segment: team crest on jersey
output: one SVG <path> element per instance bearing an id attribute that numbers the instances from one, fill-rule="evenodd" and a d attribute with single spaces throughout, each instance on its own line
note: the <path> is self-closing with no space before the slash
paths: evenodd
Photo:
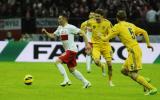
<path id="1" fill-rule="evenodd" d="M 61 40 L 68 40 L 68 35 L 67 34 L 64 34 L 60 35 Z"/>
<path id="2" fill-rule="evenodd" d="M 93 29 L 97 28 L 95 27 L 97 26 L 93 26 Z"/>
<path id="3" fill-rule="evenodd" d="M 65 31 L 62 31 L 61 36 L 60 34 L 60 39 L 63 40 L 68 40 L 68 33 L 67 35 Z"/>
<path id="4" fill-rule="evenodd" d="M 105 27 L 105 26 L 103 26 L 102 28 L 104 31 Z"/>

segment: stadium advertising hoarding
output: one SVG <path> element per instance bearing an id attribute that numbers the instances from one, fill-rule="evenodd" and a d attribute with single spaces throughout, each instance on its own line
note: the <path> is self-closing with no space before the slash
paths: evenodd
<path id="1" fill-rule="evenodd" d="M 17 18 L 12 18 L 14 19 L 0 19 L 0 30 L 8 30 L 6 31 L 11 30 L 21 30 L 21 19 Z"/>
<path id="2" fill-rule="evenodd" d="M 59 42 L 0 42 L 0 48 L 1 46 L 0 53 L 0 61 L 7 61 L 26 62 L 54 62 L 57 57 L 58 56 L 64 52 L 64 49 L 61 43 Z M 155 49 L 153 53 L 149 48 L 148 50 L 145 43 L 140 43 L 140 45 L 143 51 L 143 60 L 142 58 L 143 63 L 160 63 L 160 44 L 156 43 L 152 43 Z M 127 56 L 128 55 L 127 52 L 126 48 L 120 43 L 111 43 L 113 51 L 113 62 L 116 63 L 123 63 Z M 78 62 L 84 62 L 86 61 L 85 57 L 84 46 L 85 46 L 84 43 L 78 42 L 77 43 L 78 51 L 77 58 Z M 105 61 L 103 57 L 100 59 L 103 61 Z"/>
<path id="3" fill-rule="evenodd" d="M 45 28 L 43 27 L 47 28 L 51 28 L 59 26 L 58 25 L 57 19 L 53 18 L 37 18 L 36 21 L 36 27 L 39 28 Z"/>
<path id="4" fill-rule="evenodd" d="M 48 29 L 47 30 L 52 32 L 58 25 L 58 22 L 56 18 L 36 18 L 36 31 L 37 33 L 41 33 L 42 28 Z"/>
<path id="5" fill-rule="evenodd" d="M 11 18 L 9 19 L 0 19 L 0 39 L 3 40 L 10 34 L 13 36 L 11 37 L 14 37 L 17 41 L 20 37 L 22 25 L 22 22 L 20 18 Z"/>

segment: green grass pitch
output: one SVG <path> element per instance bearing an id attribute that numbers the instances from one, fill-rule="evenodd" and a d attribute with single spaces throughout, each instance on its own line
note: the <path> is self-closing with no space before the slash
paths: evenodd
<path id="1" fill-rule="evenodd" d="M 73 77 L 67 70 L 68 74 L 72 82 L 72 86 L 62 87 L 58 84 L 64 80 L 53 63 L 27 63 L 5 62 L 0 62 L 0 100 L 160 100 L 160 93 L 155 94 L 157 95 L 149 96 L 144 96 L 143 89 L 140 85 L 133 81 L 129 78 L 124 76 L 120 73 L 121 65 L 123 64 L 113 64 L 113 82 L 114 82 L 116 86 L 114 87 L 109 87 L 107 81 L 107 77 L 103 77 L 101 71 L 101 69 L 97 67 L 93 64 L 92 67 L 92 72 L 88 74 L 86 71 L 85 64 L 79 63 L 77 69 L 82 72 L 87 79 L 92 82 L 92 87 L 87 89 L 83 89 L 82 87 L 82 83 L 78 80 Z M 143 66 L 143 70 L 140 71 L 141 74 L 148 77 L 152 79 L 152 83 L 160 90 L 160 64 L 144 64 Z M 23 79 L 26 74 L 30 74 L 34 77 L 33 85 L 29 86 L 28 86 L 23 83 Z M 66 66 L 64 67 L 67 69 Z"/>

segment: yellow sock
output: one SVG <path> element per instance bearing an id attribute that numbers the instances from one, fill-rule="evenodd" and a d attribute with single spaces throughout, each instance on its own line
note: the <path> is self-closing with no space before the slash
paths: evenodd
<path id="1" fill-rule="evenodd" d="M 137 82 L 146 87 L 149 89 L 154 89 L 155 87 L 151 85 L 151 84 L 147 82 L 143 76 L 138 75 L 136 79 Z"/>

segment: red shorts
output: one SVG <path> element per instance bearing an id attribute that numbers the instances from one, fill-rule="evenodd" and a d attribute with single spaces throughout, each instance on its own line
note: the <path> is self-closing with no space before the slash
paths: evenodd
<path id="1" fill-rule="evenodd" d="M 65 53 L 60 56 L 59 57 L 60 61 L 61 59 L 63 63 L 67 64 L 68 68 L 73 67 L 75 67 L 77 64 L 76 60 L 76 56 L 77 52 L 72 51 L 68 50 L 66 51 L 65 52 Z"/>

